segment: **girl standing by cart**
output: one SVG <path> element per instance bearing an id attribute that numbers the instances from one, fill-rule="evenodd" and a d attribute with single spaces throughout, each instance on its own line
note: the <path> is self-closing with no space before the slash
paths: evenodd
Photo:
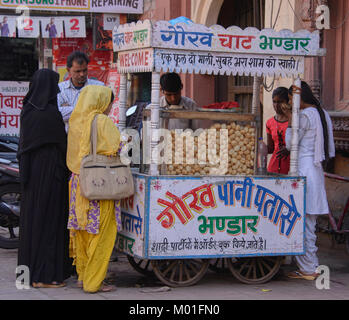
<path id="1" fill-rule="evenodd" d="M 267 139 L 268 153 L 272 155 L 268 165 L 268 172 L 272 172 L 280 174 L 288 174 L 290 163 L 290 159 L 289 152 L 285 146 L 285 136 L 286 130 L 288 126 L 288 117 L 282 112 L 281 105 L 284 103 L 288 103 L 289 100 L 288 95 L 288 89 L 284 87 L 277 87 L 273 92 L 272 96 L 273 102 L 273 106 L 276 114 L 271 118 L 267 121 L 266 125 Z"/>
<path id="2" fill-rule="evenodd" d="M 292 102 L 292 97 L 296 92 L 301 94 L 299 126 L 298 133 L 299 149 L 298 162 L 299 170 L 298 175 L 307 177 L 306 192 L 306 198 L 305 255 L 295 257 L 299 270 L 289 274 L 289 278 L 300 278 L 308 280 L 315 280 L 317 276 L 316 270 L 319 264 L 317 254 L 315 227 L 318 215 L 329 213 L 329 209 L 326 195 L 324 173 L 322 167 L 322 162 L 335 156 L 335 150 L 333 136 L 333 131 L 330 117 L 326 111 L 322 109 L 319 102 L 314 96 L 307 82 L 301 81 L 301 89 L 294 86 L 289 89 L 290 97 L 290 102 Z M 291 140 L 291 132 L 292 114 L 290 109 L 284 106 L 282 111 L 288 116 L 289 124 L 286 133 L 286 146 L 290 150 Z"/>

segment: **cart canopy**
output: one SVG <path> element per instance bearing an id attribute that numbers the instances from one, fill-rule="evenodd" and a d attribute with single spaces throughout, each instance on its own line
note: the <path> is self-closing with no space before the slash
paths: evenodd
<path id="1" fill-rule="evenodd" d="M 306 30 L 301 30 L 294 33 L 290 30 L 276 31 L 272 29 L 266 29 L 260 30 L 250 27 L 243 30 L 235 25 L 227 28 L 217 25 L 209 27 L 199 24 L 192 24 L 180 23 L 173 25 L 167 21 L 158 21 L 153 24 L 150 20 L 146 20 L 135 23 L 121 25 L 113 30 L 113 45 L 114 51 L 118 52 L 118 70 L 122 73 L 173 71 L 173 72 L 230 75 L 263 76 L 302 77 L 304 70 L 304 57 L 324 56 L 326 50 L 319 47 L 320 41 L 319 31 L 310 32 Z"/>

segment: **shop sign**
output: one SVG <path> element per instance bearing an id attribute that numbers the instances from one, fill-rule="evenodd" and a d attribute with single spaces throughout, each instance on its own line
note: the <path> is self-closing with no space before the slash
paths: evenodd
<path id="1" fill-rule="evenodd" d="M 137 23 L 133 23 L 124 25 L 116 26 L 113 31 L 113 50 L 116 51 L 130 50 L 134 49 L 150 47 L 151 46 L 152 26 L 149 20 L 139 21 Z"/>
<path id="2" fill-rule="evenodd" d="M 116 242 L 116 246 L 120 251 L 125 252 L 133 256 L 143 257 L 144 255 L 146 227 L 145 214 L 145 202 L 146 180 L 140 176 L 134 178 L 135 190 L 135 195 L 125 199 L 121 200 L 121 213 L 122 231 L 118 232 L 118 237 Z"/>
<path id="3" fill-rule="evenodd" d="M 68 38 L 85 38 L 86 36 L 86 32 L 85 17 L 83 16 L 77 16 L 75 17 L 70 17 L 64 18 L 65 32 L 65 37 Z"/>
<path id="4" fill-rule="evenodd" d="M 29 89 L 29 82 L 20 82 L 4 81 L 0 81 L 0 135 L 19 135 L 20 119 L 20 113 L 22 109 L 23 105 L 23 100 Z"/>
<path id="5" fill-rule="evenodd" d="M 251 54 L 246 54 L 230 53 L 189 51 L 175 50 L 155 49 L 155 70 L 159 72 L 162 71 L 193 73 L 231 75 L 271 76 L 275 75 L 285 77 L 297 76 L 304 74 L 304 57 L 296 56 L 265 55 Z"/>
<path id="6" fill-rule="evenodd" d="M 26 7 L 30 10 L 38 10 L 61 11 L 90 12 L 109 13 L 111 12 L 116 13 L 143 14 L 143 0 L 0 0 L 0 9 L 15 9 L 21 5 Z"/>
<path id="7" fill-rule="evenodd" d="M 3 37 L 16 37 L 16 17 L 3 15 L 4 16 L 0 16 L 0 36 Z"/>
<path id="8" fill-rule="evenodd" d="M 305 206 L 304 202 L 305 192 L 305 178 L 278 178 L 244 177 L 228 178 L 216 177 L 190 178 L 151 178 L 147 194 L 149 198 L 149 228 L 148 253 L 150 258 L 201 257 L 219 256 L 279 255 L 300 254 L 304 253 L 304 226 Z"/>
<path id="9" fill-rule="evenodd" d="M 22 15 L 23 16 L 0 16 L 0 35 L 3 37 L 16 37 L 16 24 L 19 38 L 38 38 L 40 35 L 40 24 L 41 26 L 41 34 L 43 38 L 63 38 L 64 36 L 68 38 L 85 38 L 86 36 L 85 16 L 47 17 L 38 17 Z"/>
<path id="10" fill-rule="evenodd" d="M 27 16 L 21 16 L 17 18 L 17 22 L 18 36 L 20 38 L 38 38 L 40 34 L 39 22 L 39 18 Z"/>
<path id="11" fill-rule="evenodd" d="M 290 30 L 286 30 L 276 31 L 272 29 L 267 29 L 259 30 L 253 27 L 249 27 L 243 30 L 237 26 L 233 26 L 226 29 L 221 26 L 215 25 L 210 28 L 199 24 L 186 24 L 182 23 L 174 25 L 166 21 L 159 21 L 154 24 L 153 31 L 153 47 L 201 51 L 234 53 L 296 55 L 308 56 L 319 55 L 321 52 L 319 45 L 320 39 L 318 31 L 310 32 L 306 30 L 301 30 L 294 33 Z"/>
<path id="12" fill-rule="evenodd" d="M 136 72 L 149 72 L 153 71 L 154 62 L 153 55 L 153 48 L 148 48 L 146 49 L 132 50 L 125 52 L 120 52 L 118 56 L 118 71 L 122 73 L 129 72 L 129 73 Z"/>
<path id="13" fill-rule="evenodd" d="M 63 24 L 63 20 L 62 18 L 54 17 L 42 17 L 44 18 L 40 18 L 41 26 L 41 33 L 43 38 L 62 38 L 64 37 Z"/>
<path id="14" fill-rule="evenodd" d="M 141 14 L 143 13 L 143 0 L 90 0 L 91 8 L 91 12 L 109 13 L 111 12 L 116 13 Z"/>
<path id="15" fill-rule="evenodd" d="M 122 231 L 118 233 L 117 248 L 125 253 L 143 258 L 200 258 L 240 256 L 297 255 L 304 254 L 305 196 L 305 178 L 295 177 L 215 177 L 154 177 L 134 174 L 135 193 L 132 197 L 122 200 L 121 205 Z"/>
<path id="16" fill-rule="evenodd" d="M 146 20 L 145 21 L 123 25 L 113 31 L 113 35 L 114 47 L 114 51 L 120 51 L 134 49 L 149 46 L 156 48 L 197 51 L 234 53 L 255 54 L 268 54 L 290 56 L 317 56 L 325 54 L 325 50 L 319 48 L 320 40 L 319 31 L 312 32 L 305 30 L 301 30 L 294 33 L 290 30 L 286 30 L 276 31 L 272 29 L 267 29 L 259 30 L 253 27 L 248 27 L 243 30 L 236 26 L 231 26 L 226 29 L 221 26 L 215 25 L 210 28 L 200 24 L 193 24 L 178 23 L 174 25 L 167 21 L 158 21 L 152 26 L 150 22 Z M 137 37 L 141 30 L 144 30 L 141 38 Z"/>
<path id="17" fill-rule="evenodd" d="M 104 30 L 108 30 L 112 31 L 116 25 L 117 28 L 120 24 L 120 15 L 118 14 L 103 14 L 103 28 Z"/>

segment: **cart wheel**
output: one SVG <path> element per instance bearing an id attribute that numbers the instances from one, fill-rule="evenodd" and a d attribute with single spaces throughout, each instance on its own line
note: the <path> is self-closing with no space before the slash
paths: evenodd
<path id="1" fill-rule="evenodd" d="M 229 271 L 226 259 L 224 258 L 218 258 L 216 259 L 212 259 L 210 260 L 209 269 L 217 273 L 226 273 Z"/>
<path id="2" fill-rule="evenodd" d="M 227 259 L 229 269 L 236 278 L 242 282 L 248 284 L 261 284 L 271 280 L 278 271 L 281 265 L 283 258 L 282 256 L 268 256 L 264 257 L 238 258 L 231 258 Z"/>
<path id="3" fill-rule="evenodd" d="M 152 260 L 151 265 L 152 263 L 153 270 L 155 274 L 161 282 L 172 287 L 181 287 L 193 285 L 197 283 L 205 274 L 208 268 L 210 260 L 206 259 L 177 259 L 175 260 Z"/>
<path id="4" fill-rule="evenodd" d="M 153 271 L 151 265 L 150 260 L 137 258 L 129 255 L 127 255 L 127 258 L 132 267 L 137 271 L 142 274 L 148 276 L 153 275 Z"/>

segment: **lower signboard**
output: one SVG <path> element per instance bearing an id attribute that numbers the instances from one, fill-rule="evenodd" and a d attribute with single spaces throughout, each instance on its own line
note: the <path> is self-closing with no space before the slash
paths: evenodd
<path id="1" fill-rule="evenodd" d="M 304 253 L 305 197 L 305 177 L 260 177 L 256 176 L 196 177 L 179 177 L 169 176 L 155 177 L 136 175 L 135 180 L 136 191 L 133 198 L 124 201 L 122 208 L 123 231 L 119 235 L 118 248 L 129 254 L 143 258 L 156 259 L 187 258 L 199 257 L 203 258 L 281 255 L 299 255 Z"/>
<path id="2" fill-rule="evenodd" d="M 142 176 L 135 176 L 134 179 L 135 191 L 134 195 L 121 201 L 121 213 L 122 231 L 119 232 L 117 236 L 116 247 L 119 251 L 124 252 L 130 255 L 139 257 L 141 258 L 145 256 L 144 248 L 145 249 L 145 215 L 146 210 L 145 205 L 146 177 Z"/>
<path id="3" fill-rule="evenodd" d="M 29 82 L 0 81 L 0 107 L 1 111 L 0 118 L 0 135 L 19 135 L 20 125 L 20 115 L 23 105 L 23 100 L 29 89 Z"/>
<path id="4" fill-rule="evenodd" d="M 304 250 L 304 212 L 305 182 L 303 178 L 233 177 L 205 177 L 198 179 L 193 178 L 151 179 L 149 189 L 149 224 L 148 253 L 150 258 L 198 257 L 212 257 L 261 255 L 285 255 L 302 254 Z"/>

